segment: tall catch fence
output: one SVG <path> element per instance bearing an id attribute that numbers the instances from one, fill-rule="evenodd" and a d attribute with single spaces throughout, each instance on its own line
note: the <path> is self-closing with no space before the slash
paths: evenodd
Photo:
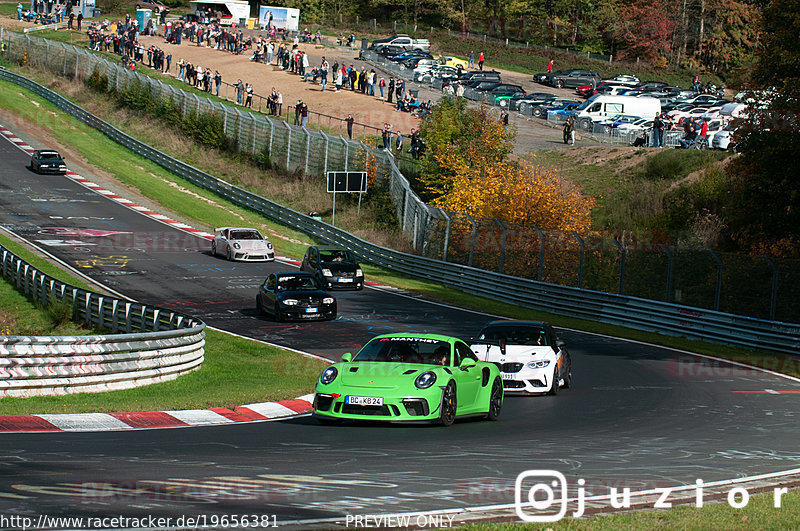
<path id="1" fill-rule="evenodd" d="M 5 32 L 8 43 L 7 53 L 17 60 L 28 52 L 28 60 L 57 72 L 85 80 L 96 69 L 105 72 L 112 87 L 119 89 L 138 82 L 149 86 L 152 93 L 176 101 L 184 113 L 215 112 L 224 117 L 226 135 L 237 141 L 240 149 L 254 153 L 267 148 L 274 163 L 290 171 L 305 171 L 311 174 L 347 170 L 366 171 L 377 180 L 386 183 L 403 231 L 412 241 L 416 252 L 426 257 L 526 279 L 755 317 L 790 322 L 800 321 L 800 260 L 740 255 L 658 244 L 666 238 L 632 240 L 623 236 L 542 230 L 532 226 L 519 226 L 438 209 L 425 205 L 414 193 L 398 168 L 395 158 L 384 151 L 337 136 L 296 126 L 184 91 L 128 70 L 73 46 Z M 153 156 L 143 153 L 172 171 L 184 176 L 187 172 L 167 161 L 164 155 Z M 127 146 L 123 133 L 109 130 L 105 133 Z M 214 191 L 224 192 L 230 186 L 214 185 Z M 271 212 L 270 216 L 279 221 L 288 221 Z"/>

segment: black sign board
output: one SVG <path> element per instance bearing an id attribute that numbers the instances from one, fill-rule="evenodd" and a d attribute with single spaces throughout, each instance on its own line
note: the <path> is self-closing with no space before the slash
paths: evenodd
<path id="1" fill-rule="evenodd" d="M 327 191 L 330 193 L 365 193 L 367 190 L 367 173 L 351 171 L 343 172 L 331 172 L 327 172 Z"/>

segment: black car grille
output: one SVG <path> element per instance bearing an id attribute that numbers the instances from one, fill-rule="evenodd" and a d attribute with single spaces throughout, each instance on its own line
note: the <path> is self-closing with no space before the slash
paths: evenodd
<path id="1" fill-rule="evenodd" d="M 333 397 L 329 395 L 328 396 L 322 395 L 316 395 L 314 402 L 314 409 L 322 411 L 329 411 L 333 402 Z"/>
<path id="2" fill-rule="evenodd" d="M 379 406 L 368 406 L 348 404 L 342 404 L 341 411 L 342 414 L 368 415 L 385 416 L 392 416 L 392 412 L 387 405 Z"/>
<path id="3" fill-rule="evenodd" d="M 523 381 L 513 380 L 504 380 L 503 383 L 504 384 L 504 388 L 523 388 L 525 387 L 525 383 Z"/>
<path id="4" fill-rule="evenodd" d="M 518 372 L 522 369 L 523 365 L 522 363 L 503 363 L 495 362 L 495 364 L 501 372 L 508 373 L 514 373 Z"/>
<path id="5" fill-rule="evenodd" d="M 355 272 L 351 271 L 336 271 L 336 276 L 340 278 L 354 278 L 355 276 Z"/>

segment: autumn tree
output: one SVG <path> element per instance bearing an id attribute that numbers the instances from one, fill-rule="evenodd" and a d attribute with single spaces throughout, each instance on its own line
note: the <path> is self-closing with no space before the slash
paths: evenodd
<path id="1" fill-rule="evenodd" d="M 424 178 L 435 205 L 453 211 L 520 224 L 535 224 L 541 228 L 584 231 L 589 229 L 594 200 L 583 195 L 579 188 L 558 177 L 557 171 L 534 164 L 516 160 L 511 154 L 515 133 L 506 129 L 487 106 L 476 109 L 467 107 L 463 98 L 446 98 L 434 108 L 432 116 L 423 128 L 423 137 L 429 147 L 425 171 L 434 172 Z"/>
<path id="2" fill-rule="evenodd" d="M 664 57 L 669 57 L 671 49 L 675 24 L 672 13 L 669 13 L 669 5 L 665 3 L 646 0 L 637 0 L 625 9 L 620 10 L 620 17 L 616 23 L 616 33 L 619 39 L 625 45 L 621 55 L 630 59 L 639 58 L 654 62 Z"/>

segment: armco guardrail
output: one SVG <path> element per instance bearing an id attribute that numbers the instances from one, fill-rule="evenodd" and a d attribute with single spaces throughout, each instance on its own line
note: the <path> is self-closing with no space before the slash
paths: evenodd
<path id="1" fill-rule="evenodd" d="M 295 228 L 326 242 L 346 246 L 362 256 L 364 261 L 416 278 L 420 278 L 500 301 L 559 314 L 693 339 L 746 346 L 774 352 L 800 352 L 800 325 L 752 318 L 657 301 L 563 286 L 515 277 L 480 269 L 400 252 L 375 245 L 337 228 L 242 189 L 168 156 L 122 132 L 50 90 L 17 74 L 0 70 L 0 78 L 12 81 L 51 101 L 67 112 L 103 132 L 116 141 L 194 184 L 216 193 L 237 204 L 254 210 L 277 222 Z M 411 216 L 410 227 L 420 226 Z"/>
<path id="2" fill-rule="evenodd" d="M 57 395 L 81 392 L 97 392 L 137 387 L 171 379 L 199 368 L 204 359 L 205 325 L 202 321 L 174 312 L 98 294 L 74 287 L 45 275 L 0 245 L 0 263 L 3 277 L 42 305 L 59 304 L 72 311 L 73 319 L 95 328 L 109 330 L 111 334 L 68 337 L 35 336 L 0 336 L 0 397 L 24 397 L 38 395 Z"/>

